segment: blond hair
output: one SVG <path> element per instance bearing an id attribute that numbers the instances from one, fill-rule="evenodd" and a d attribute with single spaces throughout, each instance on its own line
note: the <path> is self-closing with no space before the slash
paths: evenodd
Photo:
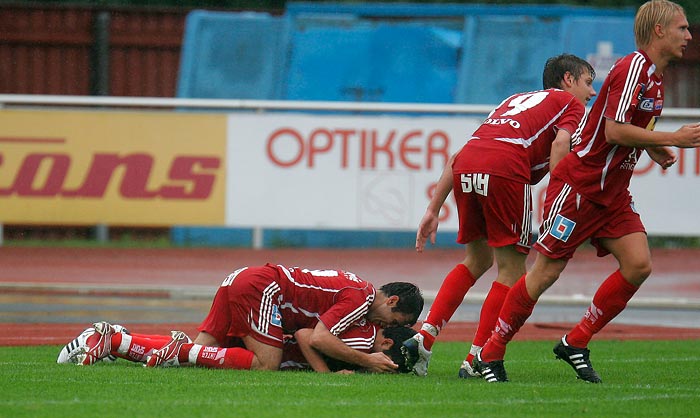
<path id="1" fill-rule="evenodd" d="M 676 3 L 666 0 L 651 0 L 640 6 L 636 14 L 634 24 L 634 31 L 636 44 L 638 48 L 642 48 L 648 46 L 651 42 L 653 38 L 655 26 L 658 24 L 664 27 L 668 26 L 677 13 L 685 14 L 683 7 Z"/>

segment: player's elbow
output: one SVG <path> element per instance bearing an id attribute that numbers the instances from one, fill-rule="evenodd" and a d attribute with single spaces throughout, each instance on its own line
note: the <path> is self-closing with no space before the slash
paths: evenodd
<path id="1" fill-rule="evenodd" d="M 323 333 L 314 331 L 314 332 L 310 333 L 307 340 L 309 346 L 317 350 L 322 350 L 323 346 L 324 348 L 324 343 L 326 339 L 326 335 L 323 335 Z"/>
<path id="2" fill-rule="evenodd" d="M 623 145 L 624 135 L 624 129 L 625 125 L 621 123 L 614 121 L 607 121 L 605 125 L 605 134 L 606 142 L 613 145 Z"/>

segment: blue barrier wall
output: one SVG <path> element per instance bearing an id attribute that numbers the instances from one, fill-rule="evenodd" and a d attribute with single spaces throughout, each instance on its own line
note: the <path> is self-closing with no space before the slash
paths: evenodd
<path id="1" fill-rule="evenodd" d="M 540 89 L 543 62 L 549 57 L 564 52 L 571 52 L 595 62 L 599 76 L 594 87 L 599 88 L 607 70 L 614 59 L 634 49 L 633 28 L 633 9 L 614 10 L 564 6 L 531 6 L 376 4 L 289 3 L 284 17 L 276 17 L 261 13 L 192 12 L 187 18 L 177 97 L 315 100 L 380 102 L 452 103 L 495 104 L 513 92 Z"/>
<path id="2" fill-rule="evenodd" d="M 411 23 L 395 24 L 354 21 L 345 25 L 330 25 L 326 21 L 304 22 L 304 29 L 293 31 L 285 99 L 298 100 L 333 100 L 348 101 L 450 103 L 454 100 L 460 42 L 460 32 L 446 29 L 423 23 Z"/>
<path id="3" fill-rule="evenodd" d="M 177 97 L 202 98 L 276 99 L 281 97 L 282 78 L 285 77 L 286 59 L 284 53 L 288 48 L 287 43 L 288 32 L 285 19 L 262 13 L 230 13 L 194 11 L 187 16 L 183 43 L 177 91 Z"/>

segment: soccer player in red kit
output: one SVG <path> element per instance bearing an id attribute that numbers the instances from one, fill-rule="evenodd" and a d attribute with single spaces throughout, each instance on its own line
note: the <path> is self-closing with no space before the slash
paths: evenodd
<path id="1" fill-rule="evenodd" d="M 459 371 L 461 378 L 475 376 L 470 365 L 474 355 L 488 339 L 506 293 L 525 271 L 525 263 L 530 246 L 531 220 L 531 185 L 539 182 L 569 151 L 571 137 L 585 113 L 585 105 L 596 93 L 592 86 L 595 71 L 587 61 L 570 54 L 564 54 L 548 59 L 543 71 L 543 90 L 516 94 L 505 99 L 486 119 L 463 148 L 450 159 L 437 184 L 435 192 L 417 230 L 416 251 L 422 252 L 428 238 L 434 244 L 440 209 L 453 187 L 458 211 L 459 225 L 458 242 L 465 245 L 466 254 L 463 261 L 451 270 L 445 278 L 418 335 L 404 342 L 405 351 L 415 362 L 414 374 L 426 376 L 432 346 L 441 329 L 445 326 L 471 287 L 497 260 L 498 274 L 482 307 L 479 325 L 470 350 Z"/>
<path id="2" fill-rule="evenodd" d="M 381 327 L 410 325 L 415 323 L 423 307 L 423 299 L 419 289 L 413 284 L 401 282 L 388 283 L 378 289 L 351 273 L 338 270 L 311 270 L 267 264 L 263 266 L 241 268 L 228 276 L 216 292 L 209 314 L 199 328 L 199 334 L 192 345 L 183 350 L 183 345 L 189 344 L 189 339 L 181 332 L 174 332 L 171 341 L 153 354 L 146 364 L 151 367 L 178 362 L 180 359 L 203 360 L 213 355 L 203 347 L 228 347 L 232 339 L 241 339 L 244 347 L 232 347 L 226 351 L 226 357 L 219 360 L 229 363 L 229 368 L 263 370 L 278 370 L 281 362 L 284 334 L 292 334 L 301 328 L 314 328 L 309 341 L 313 348 L 332 358 L 359 366 L 373 372 L 393 371 L 397 366 L 383 353 L 364 353 L 350 348 L 337 337 L 344 331 L 359 322 L 367 320 Z M 112 326 L 95 325 L 95 334 L 87 339 L 87 347 L 73 362 L 88 365 L 110 354 Z"/>
<path id="3" fill-rule="evenodd" d="M 134 333 L 127 331 L 122 325 L 114 325 L 104 322 L 99 322 L 84 331 L 61 350 L 57 360 L 59 364 L 72 362 L 86 345 L 86 340 L 95 333 L 96 328 L 106 329 L 112 327 L 110 331 L 101 334 L 111 333 L 109 355 L 101 360 L 112 361 L 121 358 L 133 362 L 145 363 L 153 353 L 171 342 L 173 336 Z M 400 367 L 396 370 L 400 373 L 410 372 L 400 348 L 400 343 L 416 333 L 411 327 L 393 327 L 382 329 L 367 321 L 361 321 L 344 331 L 338 336 L 344 343 L 353 349 L 367 353 L 382 352 Z M 298 329 L 293 336 L 284 336 L 283 355 L 280 370 L 313 370 L 317 372 L 330 372 L 349 373 L 359 370 L 358 366 L 343 362 L 321 355 L 309 345 L 313 328 Z M 198 360 L 194 355 L 192 361 L 188 358 L 179 359 L 171 365 L 188 365 L 222 369 L 235 368 L 224 361 L 228 348 L 245 347 L 241 339 L 229 339 L 226 347 L 202 347 L 197 350 L 209 353 Z M 187 344 L 193 344 L 189 339 L 180 349 L 192 353 L 192 347 Z"/>
<path id="4" fill-rule="evenodd" d="M 636 163 L 644 149 L 653 160 L 665 169 L 677 161 L 674 152 L 666 146 L 695 147 L 700 146 L 700 124 L 687 125 L 674 132 L 653 132 L 654 125 L 662 110 L 664 97 L 662 73 L 670 62 L 681 58 L 691 37 L 684 11 L 678 4 L 664 0 L 652 0 L 639 7 L 635 18 L 634 29 L 638 50 L 618 60 L 612 67 L 601 88 L 601 93 L 590 112 L 572 138 L 573 148 L 551 173 L 544 208 L 544 221 L 540 228 L 540 236 L 534 247 L 538 252 L 534 265 L 508 292 L 492 335 L 474 360 L 473 367 L 489 382 L 508 381 L 503 362 L 506 346 L 530 315 L 539 296 L 556 281 L 577 248 L 589 238 L 601 257 L 612 253 L 620 267 L 602 282 L 582 320 L 564 336 L 554 348 L 555 355 L 573 367 L 579 379 L 597 384 L 602 381 L 591 365 L 588 345 L 593 336 L 620 313 L 651 272 L 651 259 L 644 226 L 635 210 L 628 187 Z"/>
<path id="5" fill-rule="evenodd" d="M 377 352 L 382 352 L 391 358 L 398 367 L 395 371 L 399 373 L 411 373 L 411 368 L 407 366 L 406 359 L 401 350 L 401 342 L 417 333 L 413 328 L 400 326 L 385 328 L 380 328 L 368 322 L 364 324 L 360 324 L 345 331 L 339 336 L 345 344 L 354 349 L 368 353 Z M 309 339 L 312 329 L 301 329 L 296 332 L 293 339 L 285 342 L 284 356 L 281 367 L 282 370 L 313 370 L 317 372 L 326 372 L 349 373 L 363 370 L 354 365 L 339 361 L 322 355 L 310 346 Z"/>

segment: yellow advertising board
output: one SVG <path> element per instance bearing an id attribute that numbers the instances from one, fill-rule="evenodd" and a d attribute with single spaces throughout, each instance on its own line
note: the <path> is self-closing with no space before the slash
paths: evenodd
<path id="1" fill-rule="evenodd" d="M 225 208 L 226 115 L 197 113 L 144 111 L 140 112 L 31 110 L 0 110 L 0 222 L 22 224 L 82 225 L 99 224 L 134 226 L 164 226 L 176 224 L 223 225 Z"/>

